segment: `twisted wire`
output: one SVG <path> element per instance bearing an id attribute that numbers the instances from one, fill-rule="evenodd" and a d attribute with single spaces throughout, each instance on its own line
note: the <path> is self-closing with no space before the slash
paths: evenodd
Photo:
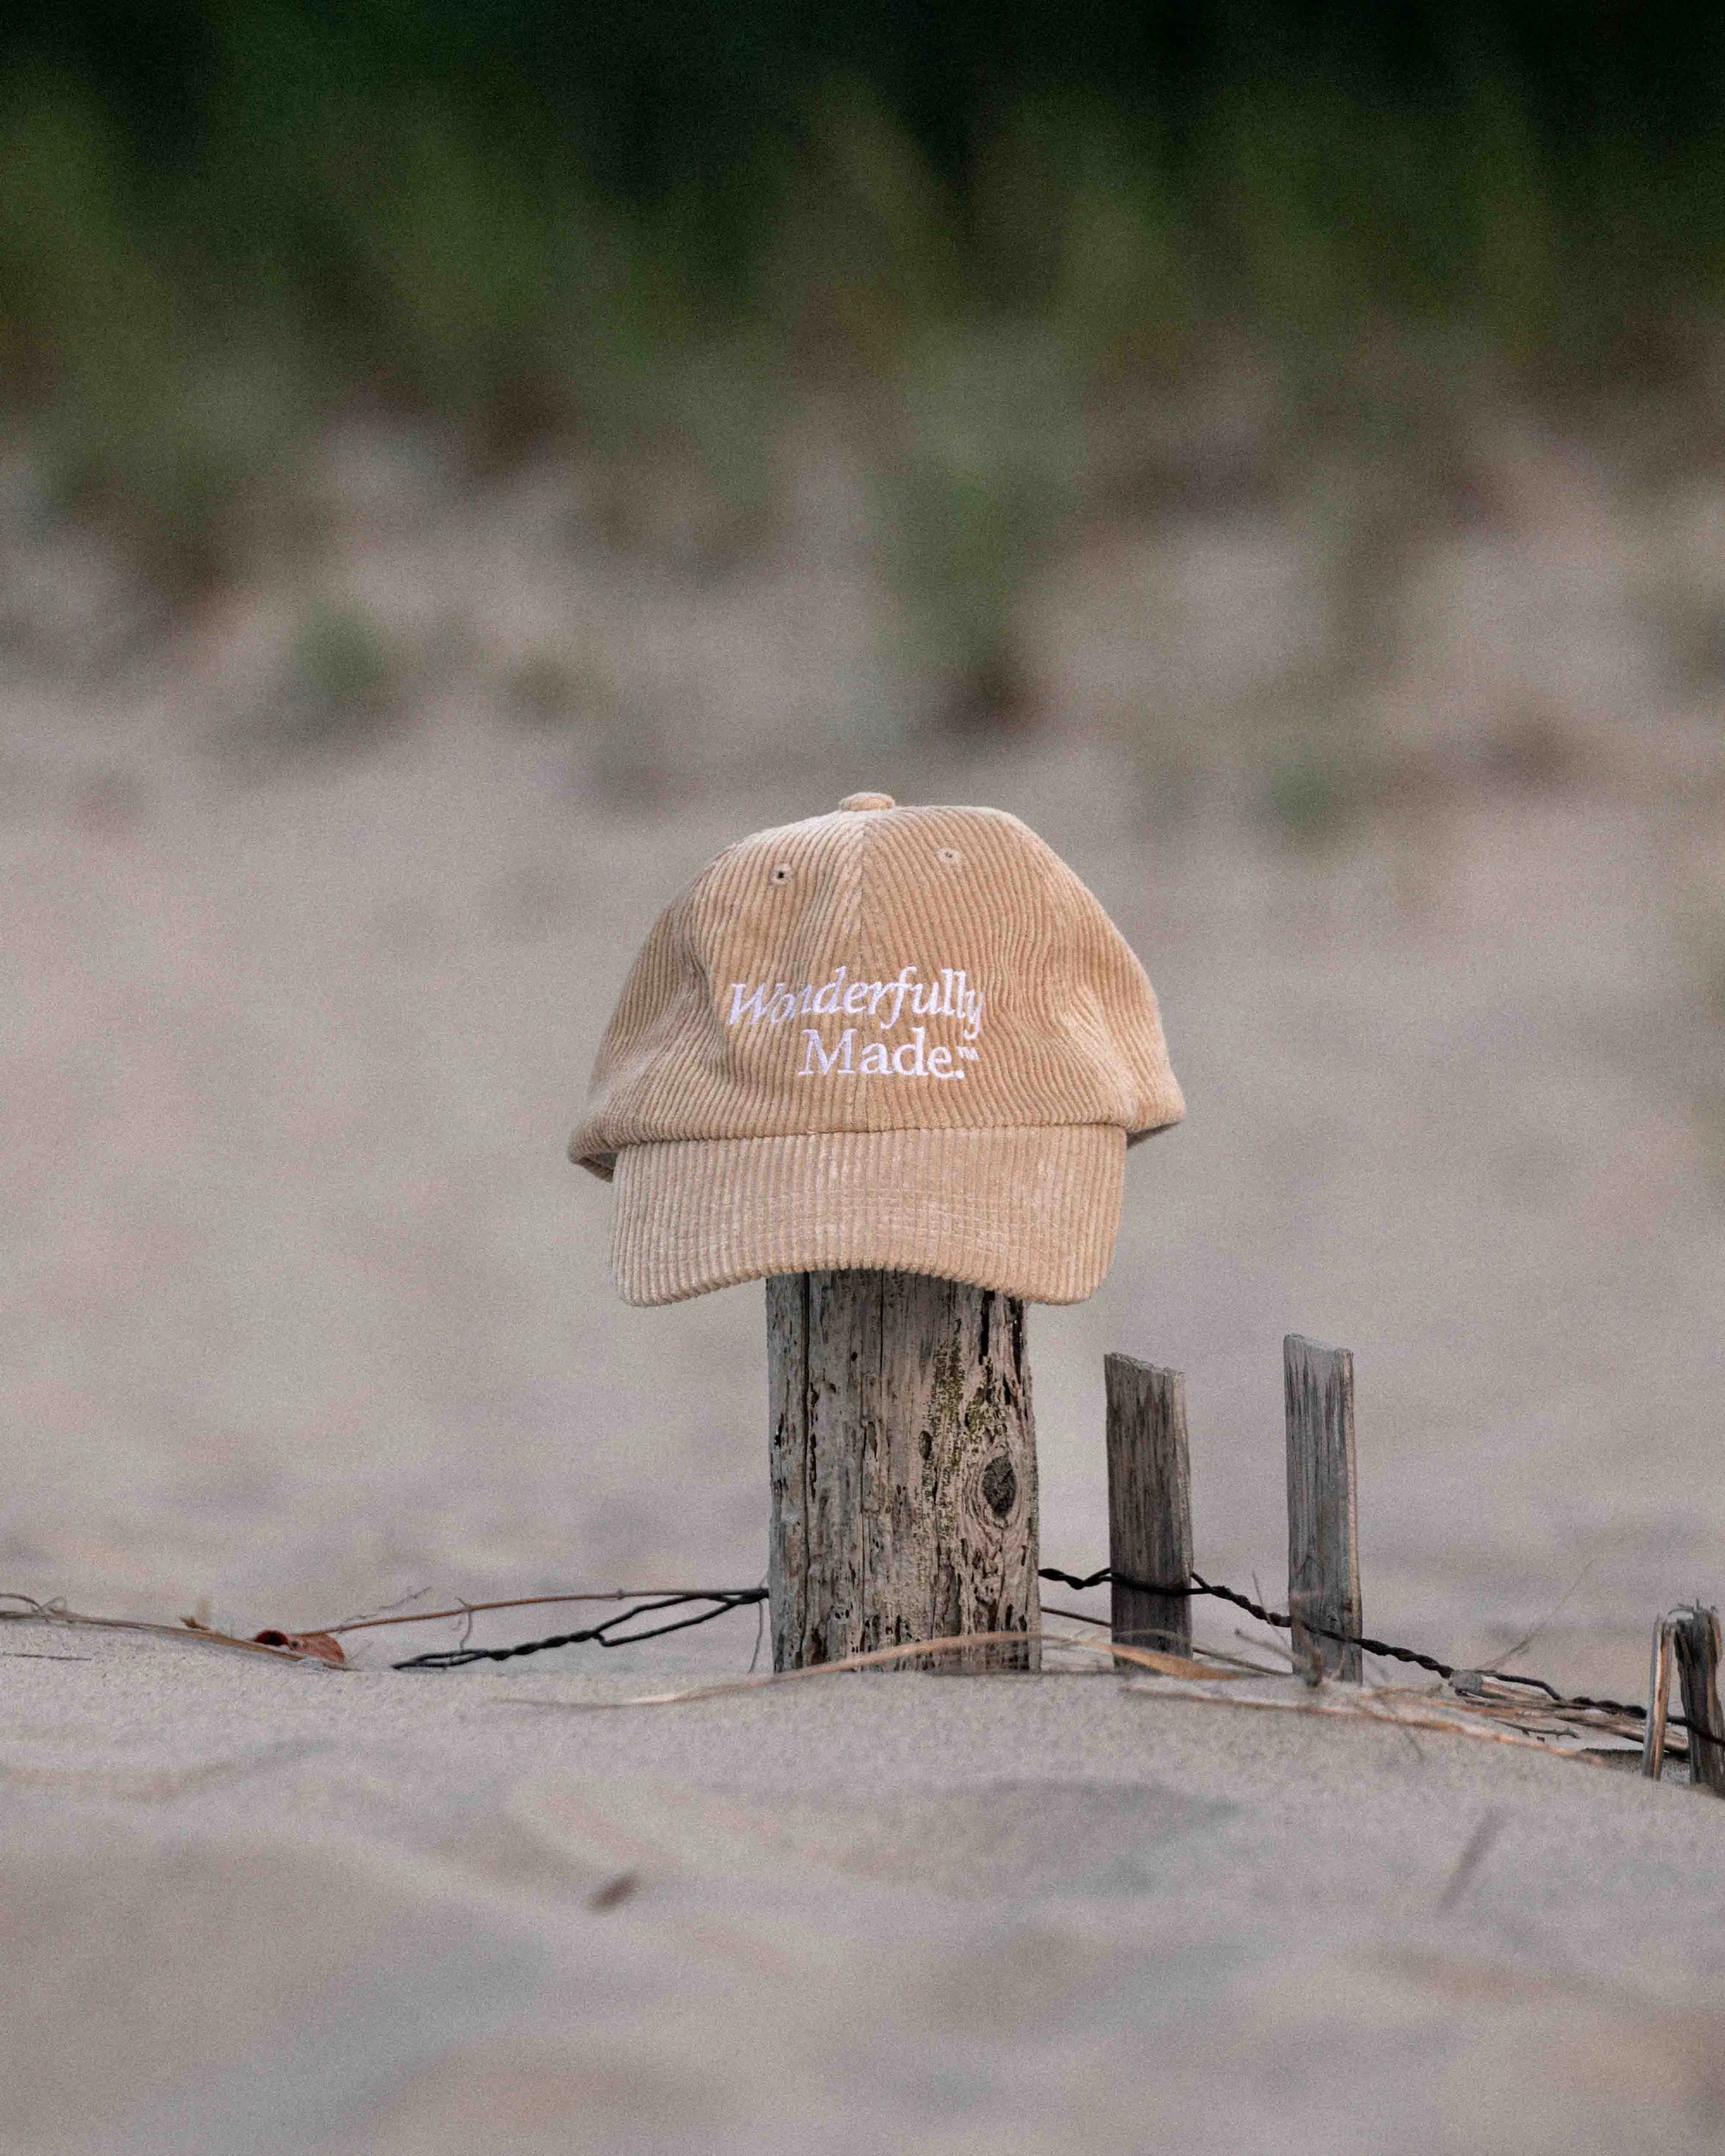
<path id="1" fill-rule="evenodd" d="M 1155 1586 L 1106 1567 L 1083 1578 L 1054 1568 L 1043 1568 L 1038 1575 L 1080 1590 L 1115 1582 L 1140 1593 L 1173 1596 L 1207 1595 L 1226 1601 L 1271 1627 L 1292 1630 L 1291 1615 L 1269 1609 L 1230 1587 L 1205 1580 L 1194 1570 L 1183 1585 Z M 1477 1673 L 1461 1671 L 1424 1653 L 1365 1635 L 1350 1633 L 1308 1620 L 1301 1620 L 1304 1630 L 1382 1657 L 1421 1667 L 1446 1681 Z M 1637 1703 L 1564 1694 L 1538 1677 L 1491 1672 L 1495 1681 L 1537 1691 L 1560 1707 L 1603 1712 L 1645 1721 L 1647 1708 Z M 1689 1730 L 1690 1723 L 1674 1713 L 1667 1717 L 1668 1725 Z"/>
<path id="2" fill-rule="evenodd" d="M 587 1628 L 499 1648 L 463 1648 L 426 1653 L 392 1664 L 394 1670 L 453 1670 L 480 1662 L 501 1662 L 566 1646 L 588 1645 L 609 1648 L 636 1644 L 708 1623 L 739 1608 L 760 1604 L 769 1599 L 765 1586 L 670 1594 L 639 1602 Z M 1053 1567 L 1043 1567 L 1037 1576 L 1081 1591 L 1114 1583 L 1141 1593 L 1169 1596 L 1207 1596 L 1223 1600 L 1273 1629 L 1292 1630 L 1291 1616 L 1267 1607 L 1235 1589 L 1191 1572 L 1183 1585 L 1154 1585 L 1106 1567 L 1084 1577 Z M 1422 1668 L 1448 1681 L 1481 1673 L 1461 1671 L 1430 1655 L 1388 1641 L 1307 1620 L 1302 1630 L 1378 1656 Z M 1609 1713 L 1645 1722 L 1648 1709 L 1638 1703 L 1563 1693 L 1537 1676 L 1491 1673 L 1494 1681 L 1538 1692 L 1558 1708 Z M 634 1630 L 619 1630 L 644 1617 L 696 1604 L 711 1605 L 664 1624 Z M 1670 1714 L 1667 1726 L 1689 1731 L 1692 1726 L 1682 1716 Z"/>
<path id="3" fill-rule="evenodd" d="M 594 1645 L 607 1648 L 624 1646 L 702 1625 L 738 1608 L 767 1600 L 768 1589 L 760 1587 L 669 1595 L 636 1604 L 588 1628 L 495 1649 L 465 1648 L 427 1653 L 392 1664 L 393 1670 L 449 1670 L 483 1661 L 500 1662 L 568 1645 Z M 703 1601 L 715 1606 L 663 1625 L 613 1635 L 613 1628 L 632 1623 L 643 1616 Z"/>

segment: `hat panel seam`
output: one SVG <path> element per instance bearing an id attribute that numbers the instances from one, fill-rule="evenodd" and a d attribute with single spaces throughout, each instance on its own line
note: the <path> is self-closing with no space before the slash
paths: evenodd
<path id="1" fill-rule="evenodd" d="M 691 922 L 691 964 L 688 1004 L 670 1038 L 639 1042 L 635 1070 L 614 1091 L 606 1109 L 610 1134 L 621 1142 L 636 1142 L 699 1120 L 723 1121 L 730 1114 L 750 1115 L 750 1091 L 763 1089 L 768 1104 L 777 1100 L 783 1112 L 792 1105 L 769 1077 L 762 1088 L 762 1074 L 739 1069 L 717 1022 L 717 993 L 711 951 L 727 910 L 735 906 L 739 885 L 752 880 L 753 862 L 775 849 L 745 841 L 731 849 L 701 881 L 709 953 L 701 952 L 699 924 Z M 814 839 L 816 862 L 837 856 L 840 874 L 849 834 L 845 829 L 858 819 L 810 819 L 829 828 L 812 834 L 806 825 L 783 827 L 785 831 L 798 830 Z"/>

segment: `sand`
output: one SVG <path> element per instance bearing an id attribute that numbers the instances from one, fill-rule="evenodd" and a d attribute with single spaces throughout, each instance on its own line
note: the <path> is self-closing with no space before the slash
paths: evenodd
<path id="1" fill-rule="evenodd" d="M 672 1707 L 594 1712 L 590 1703 L 746 1661 L 719 1645 L 696 1659 L 646 1650 L 602 1677 L 547 1663 L 433 1676 L 264 1665 L 206 1647 L 27 1625 L 3 1635 L 5 1660 L 0 1773 L 0 2146 L 18 2155 L 236 2156 L 324 2152 L 911 2150 L 1143 2156 L 1220 2143 L 1246 2155 L 1703 2150 L 1725 2147 L 1725 1804 L 1683 1786 L 1461 1738 L 1159 1697 L 1110 1676 L 837 1677 Z"/>
<path id="2" fill-rule="evenodd" d="M 608 1194 L 562 1158 L 591 1052 L 636 944 L 659 906 L 731 835 L 840 798 L 839 774 L 802 775 L 635 815 L 567 788 L 566 751 L 450 698 L 369 755 L 240 785 L 183 742 L 86 714 L 54 737 L 69 768 L 132 772 L 145 805 L 121 831 L 72 816 L 84 778 L 12 797 L 0 829 L 8 1114 L 0 1127 L 0 1399 L 8 1476 L 0 1585 L 116 1612 L 303 1627 L 426 1586 L 474 1598 L 667 1578 L 747 1584 L 765 1570 L 764 1327 L 758 1286 L 652 1312 L 625 1309 L 605 1276 Z M 1199 1568 L 1272 1592 L 1283 1558 L 1280 1339 L 1296 1330 L 1356 1351 L 1368 1625 L 1461 1665 L 1502 1651 L 1557 1607 L 1536 1665 L 1565 1684 L 1617 1693 L 1640 1683 L 1652 1617 L 1697 1592 L 1725 1600 L 1725 1491 L 1712 1475 L 1725 1297 L 1725 1209 L 1707 1164 L 1720 1043 L 1673 938 L 1661 874 L 1669 820 L 1585 787 L 1483 800 L 1457 816 L 1429 903 L 1405 911 L 1389 840 L 1307 857 L 1219 805 L 1163 833 L 1100 751 L 1033 743 L 988 758 L 886 774 L 908 796 L 992 799 L 1030 816 L 1091 880 L 1150 963 L 1192 1112 L 1185 1127 L 1133 1154 L 1116 1266 L 1091 1303 L 1032 1314 L 1046 1559 L 1079 1572 L 1104 1561 L 1101 1358 L 1116 1347 L 1187 1371 Z"/>
<path id="3" fill-rule="evenodd" d="M 408 658 L 398 708 L 348 740 L 311 740 L 281 659 L 301 594 L 261 591 L 131 645 L 111 593 L 56 557 L 36 582 L 64 603 L 63 632 L 0 651 L 0 1585 L 103 1612 L 301 1629 L 393 1600 L 760 1578 L 765 1568 L 765 1343 L 758 1288 L 633 1312 L 606 1281 L 607 1195 L 562 1159 L 597 1037 L 651 917 L 723 843 L 867 788 L 1017 810 L 1089 880 L 1151 967 L 1192 1116 L 1132 1159 L 1116 1267 L 1090 1304 L 1032 1314 L 1045 1561 L 1087 1572 L 1106 1557 L 1101 1358 L 1121 1348 L 1187 1373 L 1199 1568 L 1276 1599 L 1285 1566 L 1279 1343 L 1294 1330 L 1356 1351 L 1366 1624 L 1464 1666 L 1536 1635 L 1520 1663 L 1573 1687 L 1638 1697 L 1653 1617 L 1692 1596 L 1725 1604 L 1720 937 L 1725 917 L 1725 733 L 1648 647 L 1635 526 L 1586 515 L 1455 535 L 1374 690 L 1370 752 L 1412 747 L 1381 819 L 1309 849 L 1275 829 L 1215 670 L 1272 680 L 1296 640 L 1254 569 L 1299 543 L 1255 520 L 1089 546 L 1037 598 L 1051 730 L 1020 740 L 935 742 L 894 699 L 872 604 L 867 515 L 815 506 L 757 560 L 702 577 L 619 552 L 555 471 L 471 495 L 413 485 L 367 452 L 348 476 L 352 529 L 316 585 L 367 609 Z M 1109 1679 L 869 1678 L 631 1716 L 522 1706 L 745 1666 L 752 1619 L 657 1648 L 433 1677 L 285 1669 L 127 1635 L 0 1629 L 0 2137 L 18 2151 L 970 2150 L 1677 2150 L 1725 2146 L 1725 1808 L 1678 1789 L 1463 1739 L 1148 1698 Z M 536 651 L 604 679 L 583 709 L 528 724 L 507 683 Z M 522 1612 L 485 1635 L 520 1638 L 564 1620 Z"/>

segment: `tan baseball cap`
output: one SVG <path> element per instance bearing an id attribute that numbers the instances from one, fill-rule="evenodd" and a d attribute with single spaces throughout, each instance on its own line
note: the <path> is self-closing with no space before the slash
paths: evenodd
<path id="1" fill-rule="evenodd" d="M 598 1055 L 588 1116 L 569 1145 L 572 1159 L 615 1183 L 613 1273 L 625 1301 L 658 1305 L 767 1275 L 856 1267 L 933 1274 L 1053 1304 L 1084 1299 L 1106 1272 L 1118 1228 L 1125 1146 L 1182 1118 L 1150 980 L 1094 896 L 1044 842 L 1013 815 L 986 808 L 898 806 L 886 794 L 855 793 L 835 812 L 747 837 L 720 855 L 658 921 L 637 961 Z"/>

